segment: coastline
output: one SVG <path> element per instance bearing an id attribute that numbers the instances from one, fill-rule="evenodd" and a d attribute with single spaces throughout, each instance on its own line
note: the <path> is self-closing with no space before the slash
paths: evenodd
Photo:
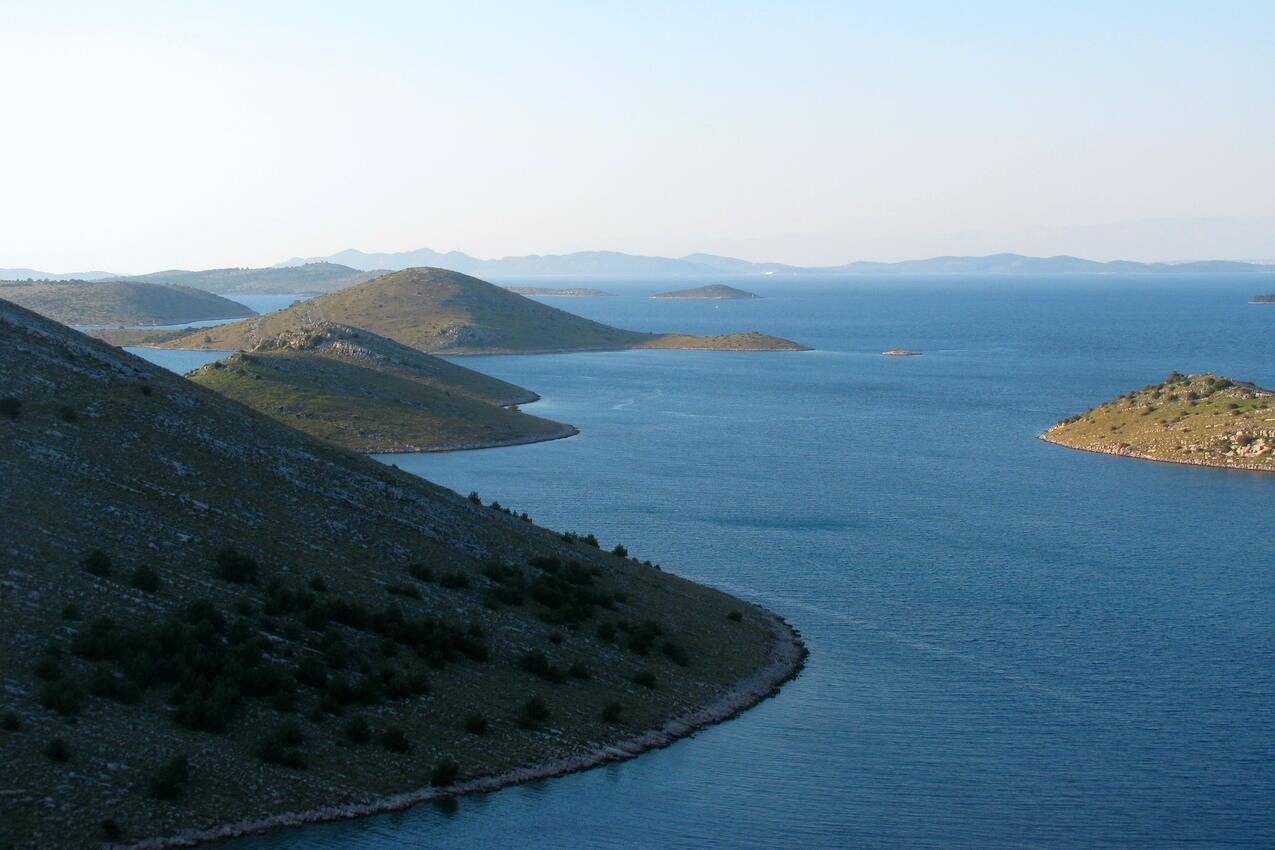
<path id="1" fill-rule="evenodd" d="M 1252 471 L 1270 473 L 1275 473 L 1275 467 L 1264 465 L 1241 462 L 1231 464 L 1190 459 L 1158 457 L 1130 450 L 1093 448 L 1074 445 L 1062 441 L 1050 436 L 1052 429 L 1038 436 L 1042 441 L 1065 448 L 1080 451 L 1135 459 L 1158 463 L 1165 463 L 1213 468 L 1229 470 Z"/>
<path id="2" fill-rule="evenodd" d="M 607 764 L 633 759 L 652 750 L 664 748 L 705 728 L 734 718 L 766 699 L 778 694 L 783 684 L 795 678 L 802 671 L 809 653 L 798 631 L 777 614 L 759 605 L 749 605 L 764 617 L 774 639 L 768 660 L 763 666 L 710 703 L 667 719 L 659 728 L 570 757 L 474 779 L 441 789 L 426 787 L 356 805 L 325 807 L 281 814 L 258 820 L 237 822 L 201 830 L 188 831 L 169 836 L 106 846 L 140 850 L 186 847 L 313 824 L 358 818 L 410 808 L 420 803 L 492 792 L 508 787 L 571 774 Z"/>
<path id="3" fill-rule="evenodd" d="M 489 441 L 446 447 L 398 447 L 393 449 L 377 448 L 351 448 L 351 451 L 367 455 L 405 455 L 431 453 L 441 453 L 516 446 L 547 442 L 573 437 L 581 433 L 574 426 L 564 425 L 562 429 L 548 435 L 526 435 L 505 440 Z"/>

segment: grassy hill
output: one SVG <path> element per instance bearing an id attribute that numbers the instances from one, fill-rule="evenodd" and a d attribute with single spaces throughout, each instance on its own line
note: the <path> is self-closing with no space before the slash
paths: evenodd
<path id="1" fill-rule="evenodd" d="M 188 287 L 117 281 L 73 281 L 54 281 L 0 282 L 0 297 L 68 325 L 152 325 L 253 316 L 256 312 L 243 305 L 217 295 Z"/>
<path id="2" fill-rule="evenodd" d="M 421 351 L 454 354 L 530 353 L 561 351 L 643 348 L 719 348 L 725 350 L 801 350 L 795 343 L 757 333 L 712 337 L 643 333 L 619 329 L 571 314 L 469 276 L 441 269 L 413 269 L 392 273 L 348 289 L 299 303 L 281 311 L 246 321 L 195 331 L 185 336 L 154 343 L 165 347 L 222 350 L 252 349 L 263 340 L 324 320 L 366 330 Z"/>
<path id="3" fill-rule="evenodd" d="M 1162 382 L 1133 391 L 1093 409 L 1061 421 L 1041 436 L 1047 441 L 1084 450 L 1137 457 L 1152 460 L 1232 468 L 1275 470 L 1275 394 L 1254 385 L 1209 374 L 1184 376 L 1175 372 Z"/>
<path id="4" fill-rule="evenodd" d="M 384 273 L 376 271 L 363 271 L 330 262 L 315 262 L 296 266 L 268 268 L 227 268 L 196 271 L 170 270 L 135 276 L 125 279 L 144 282 L 178 284 L 219 293 L 309 293 L 332 292 L 367 281 Z"/>
<path id="5" fill-rule="evenodd" d="M 730 286 L 718 284 L 714 284 L 695 288 L 659 293 L 650 296 L 656 299 L 709 300 L 729 300 L 754 299 L 760 297 L 755 294 Z"/>
<path id="6" fill-rule="evenodd" d="M 263 341 L 251 353 L 240 352 L 190 373 L 188 378 L 302 431 L 359 452 L 433 451 L 518 444 L 560 438 L 577 433 L 572 427 L 504 407 L 537 400 L 532 392 L 363 331 L 326 322 Z"/>
<path id="7" fill-rule="evenodd" d="M 0 487 L 0 676 L 0 758 L 5 774 L 0 846 L 79 847 L 106 840 L 226 834 L 267 822 L 284 823 L 362 812 L 429 796 L 432 788 L 467 790 L 585 766 L 650 747 L 757 701 L 799 667 L 799 645 L 790 630 L 761 609 L 568 535 L 560 534 L 291 429 L 179 376 L 17 307 L 0 301 L 0 480 L 21 485 Z"/>

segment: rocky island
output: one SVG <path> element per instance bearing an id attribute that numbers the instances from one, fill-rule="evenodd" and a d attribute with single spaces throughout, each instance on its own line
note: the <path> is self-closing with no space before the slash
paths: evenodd
<path id="1" fill-rule="evenodd" d="M 107 332 L 96 335 L 116 344 L 155 345 L 169 348 L 236 351 L 251 349 L 262 341 L 324 320 L 367 331 L 423 352 L 453 355 L 542 353 L 649 348 L 689 348 L 740 351 L 799 351 L 805 348 L 795 342 L 755 332 L 708 337 L 629 331 L 586 319 L 469 276 L 444 269 L 420 268 L 395 272 L 343 290 L 304 301 L 265 316 L 177 335 L 159 330 L 150 341 L 131 331 L 127 336 Z"/>
<path id="2" fill-rule="evenodd" d="M 99 326 L 160 325 L 219 319 L 235 319 L 256 315 L 255 311 L 239 303 L 215 294 L 186 286 L 111 280 L 77 280 L 45 281 L 0 281 L 0 297 L 62 323 L 75 326 Z"/>
<path id="3" fill-rule="evenodd" d="M 1044 433 L 1041 439 L 1072 448 L 1159 461 L 1229 468 L 1275 471 L 1275 393 L 1251 384 L 1209 374 L 1187 376 L 1174 372 L 1163 382 L 1145 386 L 1081 414 L 1064 419 Z"/>
<path id="4" fill-rule="evenodd" d="M 1253 297 L 1249 303 L 1256 304 L 1275 304 L 1275 293 L 1268 293 L 1266 294 L 1260 294 Z"/>
<path id="5" fill-rule="evenodd" d="M 545 297 L 590 297 L 613 296 L 613 293 L 597 289 L 587 288 L 548 288 L 525 286 L 505 286 L 507 290 L 524 296 Z"/>
<path id="6" fill-rule="evenodd" d="M 457 450 L 522 444 L 568 437 L 578 433 L 574 427 L 528 415 L 514 407 L 538 400 L 535 393 L 355 328 L 324 321 L 259 342 L 251 351 L 241 351 L 187 374 L 191 380 L 314 436 L 359 452 L 386 453 Z"/>
<path id="7" fill-rule="evenodd" d="M 920 356 L 920 352 L 904 349 L 892 349 L 881 352 L 884 356 L 901 357 Z"/>
<path id="8" fill-rule="evenodd" d="M 473 493 L 468 498 L 303 433 L 164 369 L 0 300 L 0 482 L 0 514 L 4 519 L 4 560 L 0 567 L 0 758 L 4 771 L 0 846 L 67 848 L 109 844 L 183 846 L 263 829 L 360 815 L 564 773 L 632 756 L 735 714 L 769 695 L 800 669 L 805 651 L 793 630 L 767 610 L 637 561 L 618 543 L 610 552 L 591 535 L 551 531 Z M 471 388 L 478 396 L 504 392 L 492 385 Z"/>
<path id="9" fill-rule="evenodd" d="M 755 299 L 761 296 L 731 286 L 716 284 L 694 288 L 654 294 L 650 297 L 654 299 L 704 300 L 732 300 Z"/>

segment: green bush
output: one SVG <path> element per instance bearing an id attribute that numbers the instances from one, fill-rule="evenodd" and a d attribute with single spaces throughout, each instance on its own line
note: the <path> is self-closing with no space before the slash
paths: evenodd
<path id="1" fill-rule="evenodd" d="M 521 669 L 554 683 L 561 683 L 565 678 L 561 670 L 550 663 L 542 651 L 535 649 L 524 654 L 520 660 L 519 665 Z"/>
<path id="2" fill-rule="evenodd" d="M 81 616 L 81 612 L 77 605 L 69 603 L 64 605 L 61 612 L 62 618 L 65 620 L 72 621 L 79 620 Z"/>
<path id="3" fill-rule="evenodd" d="M 583 662 L 577 661 L 570 666 L 568 672 L 570 676 L 577 679 L 586 680 L 591 678 L 590 672 L 587 666 Z"/>
<path id="4" fill-rule="evenodd" d="M 153 593 L 159 590 L 160 580 L 158 574 L 150 566 L 142 565 L 135 568 L 130 577 L 130 583 L 132 587 L 148 593 Z"/>
<path id="5" fill-rule="evenodd" d="M 20 415 L 21 409 L 21 401 L 17 397 L 11 396 L 0 398 L 0 414 L 12 419 L 16 419 Z"/>
<path id="6" fill-rule="evenodd" d="M 481 736 L 486 734 L 488 730 L 488 721 L 481 713 L 475 712 L 471 712 L 464 717 L 463 726 L 466 731 L 472 734 Z"/>
<path id="7" fill-rule="evenodd" d="M 71 756 L 71 749 L 69 743 L 63 738 L 57 737 L 48 741 L 43 749 L 44 755 L 51 761 L 60 763 L 67 762 Z"/>
<path id="8" fill-rule="evenodd" d="M 617 544 L 612 551 L 612 554 L 621 558 L 628 558 L 628 553 L 626 547 L 620 544 Z"/>
<path id="9" fill-rule="evenodd" d="M 665 641 L 662 646 L 662 651 L 664 655 L 672 660 L 679 666 L 685 667 L 689 665 L 690 661 L 687 651 L 682 647 L 669 641 Z"/>
<path id="10" fill-rule="evenodd" d="M 395 752 L 406 752 L 410 750 L 410 743 L 406 734 L 402 728 L 396 725 L 391 725 L 384 730 L 381 736 L 381 744 L 387 750 Z"/>
<path id="11" fill-rule="evenodd" d="M 551 712 L 543 698 L 538 695 L 536 695 L 527 700 L 523 707 L 523 717 L 536 723 L 549 718 Z"/>
<path id="12" fill-rule="evenodd" d="M 423 582 L 428 583 L 433 580 L 433 569 L 428 565 L 420 563 L 413 563 L 408 569 L 411 577 Z"/>
<path id="13" fill-rule="evenodd" d="M 69 679 L 63 678 L 45 685 L 41 692 L 41 702 L 44 707 L 68 718 L 75 717 L 80 714 L 86 696 L 84 690 L 77 684 Z"/>
<path id="14" fill-rule="evenodd" d="M 78 419 L 78 415 L 75 409 L 69 406 L 62 406 L 59 411 L 59 415 L 62 420 L 67 423 L 75 423 Z"/>
<path id="15" fill-rule="evenodd" d="M 258 571 L 258 563 L 250 557 L 241 554 L 232 547 L 226 547 L 218 552 L 215 559 L 215 573 L 218 578 L 231 583 L 240 584 L 255 584 Z"/>
<path id="16" fill-rule="evenodd" d="M 433 767 L 430 778 L 430 786 L 438 788 L 447 787 L 455 783 L 459 773 L 459 766 L 453 759 L 445 758 Z"/>
<path id="17" fill-rule="evenodd" d="M 153 798 L 164 800 L 173 800 L 180 797 L 184 786 L 189 781 L 189 768 L 187 756 L 183 753 L 176 755 L 152 773 L 148 780 L 148 791 Z"/>
<path id="18" fill-rule="evenodd" d="M 604 708 L 601 715 L 604 721 L 612 723 L 617 723 L 621 722 L 622 705 L 618 702 L 613 701 L 607 704 Z"/>
<path id="19" fill-rule="evenodd" d="M 607 642 L 613 642 L 616 637 L 616 627 L 614 623 L 608 622 L 604 622 L 598 625 L 597 635 L 600 640 Z"/>
<path id="20" fill-rule="evenodd" d="M 733 622 L 737 623 L 742 621 L 742 613 L 737 610 L 732 610 L 726 615 L 727 619 Z"/>
<path id="21" fill-rule="evenodd" d="M 107 818 L 101 822 L 101 828 L 103 836 L 109 841 L 115 842 L 123 837 L 123 830 L 113 818 Z"/>
<path id="22" fill-rule="evenodd" d="M 654 689 L 657 683 L 654 673 L 649 670 L 642 670 L 633 677 L 633 681 L 640 686 L 650 689 Z"/>
<path id="23" fill-rule="evenodd" d="M 365 743 L 370 740 L 371 734 L 370 726 L 366 719 L 361 714 L 353 717 L 346 723 L 343 731 L 346 738 L 353 743 Z"/>
<path id="24" fill-rule="evenodd" d="M 93 575 L 100 577 L 109 577 L 112 569 L 112 563 L 111 559 L 105 552 L 100 549 L 95 549 L 86 557 L 82 564 L 84 570 Z"/>
<path id="25" fill-rule="evenodd" d="M 470 502 L 477 505 L 481 505 L 482 501 L 477 491 L 471 491 L 467 497 Z"/>
<path id="26" fill-rule="evenodd" d="M 462 589 L 470 587 L 471 582 L 469 576 L 463 572 L 456 570 L 452 570 L 442 574 L 439 580 L 439 584 L 443 587 L 449 589 Z"/>
<path id="27" fill-rule="evenodd" d="M 21 727 L 21 722 L 16 712 L 8 711 L 0 719 L 0 727 L 6 731 L 18 731 Z"/>

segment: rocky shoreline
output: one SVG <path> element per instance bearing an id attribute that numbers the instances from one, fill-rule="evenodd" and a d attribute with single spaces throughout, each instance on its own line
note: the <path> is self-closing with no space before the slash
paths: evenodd
<path id="1" fill-rule="evenodd" d="M 1255 471 L 1271 473 L 1275 471 L 1271 466 L 1243 462 L 1229 463 L 1181 458 L 1161 457 L 1119 448 L 1103 448 L 1079 446 L 1064 442 L 1054 437 L 1048 431 L 1038 436 L 1042 441 L 1065 448 L 1093 453 L 1132 458 L 1154 462 L 1197 466 L 1233 470 Z"/>
<path id="2" fill-rule="evenodd" d="M 782 685 L 799 675 L 809 653 L 798 631 L 777 614 L 759 606 L 753 606 L 767 621 L 774 639 L 768 663 L 708 704 L 668 719 L 660 728 L 579 755 L 471 780 L 442 789 L 426 787 L 356 805 L 328 807 L 280 814 L 266 819 L 234 823 L 130 843 L 106 846 L 139 850 L 187 847 L 280 829 L 355 818 L 405 809 L 420 803 L 489 792 L 524 783 L 562 776 L 611 763 L 629 760 L 651 750 L 663 748 L 706 727 L 725 722 L 779 692 Z"/>
<path id="3" fill-rule="evenodd" d="M 351 450 L 364 454 L 384 455 L 405 454 L 440 453 L 475 450 L 526 445 L 569 438 L 580 434 L 579 430 L 573 426 L 565 425 L 560 429 L 550 434 L 540 435 L 527 435 L 501 440 L 487 441 L 451 446 L 420 447 L 406 446 L 399 446 L 389 449 L 383 447 L 373 448 L 356 448 Z"/>

